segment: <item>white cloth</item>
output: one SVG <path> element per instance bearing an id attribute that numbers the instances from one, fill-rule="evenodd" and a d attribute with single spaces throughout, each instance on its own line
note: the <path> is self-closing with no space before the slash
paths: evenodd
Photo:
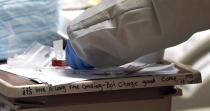
<path id="1" fill-rule="evenodd" d="M 132 61 L 141 56 L 178 44 L 188 39 L 194 32 L 206 29 L 210 27 L 210 14 L 206 14 L 209 10 L 210 6 L 209 0 L 104 0 L 103 2 L 95 7 L 89 9 L 71 22 L 68 28 L 68 33 L 72 46 L 79 57 L 80 57 L 88 63 L 96 67 L 100 67 L 115 66 L 124 64 Z"/>

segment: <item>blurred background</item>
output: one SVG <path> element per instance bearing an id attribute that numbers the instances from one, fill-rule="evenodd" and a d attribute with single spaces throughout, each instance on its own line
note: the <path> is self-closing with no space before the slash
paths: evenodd
<path id="1" fill-rule="evenodd" d="M 204 81 L 200 84 L 192 85 L 178 86 L 183 89 L 183 96 L 179 97 L 173 97 L 172 104 L 172 111 L 210 111 L 210 86 L 209 88 L 210 82 L 210 34 L 210 30 L 206 30 L 208 31 L 199 32 L 193 35 L 189 40 L 182 44 L 168 49 L 166 50 L 165 57 L 168 58 L 175 60 L 173 61 L 181 62 L 181 63 L 189 65 L 193 68 L 200 71 L 202 75 L 202 81 Z"/>

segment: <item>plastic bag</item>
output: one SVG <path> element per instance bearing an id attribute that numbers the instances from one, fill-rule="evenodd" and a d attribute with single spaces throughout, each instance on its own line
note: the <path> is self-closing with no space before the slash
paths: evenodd
<path id="1" fill-rule="evenodd" d="M 49 66 L 51 62 L 53 55 L 54 57 L 53 52 L 53 48 L 48 46 L 43 45 L 36 41 L 34 42 L 25 50 L 23 51 L 25 52 L 19 55 L 14 55 L 14 57 L 9 57 L 7 61 L 7 64 L 13 67 L 32 68 L 40 68 L 40 67 L 42 68 L 46 66 Z"/>
<path id="2" fill-rule="evenodd" d="M 58 13 L 58 1 L 54 0 L 1 0 L 0 3 L 0 57 L 0 61 L 1 59 L 5 59 L 10 55 L 12 55 L 16 53 L 20 53 L 35 41 L 37 41 L 45 45 L 52 45 L 53 41 L 57 39 L 57 35 Z"/>

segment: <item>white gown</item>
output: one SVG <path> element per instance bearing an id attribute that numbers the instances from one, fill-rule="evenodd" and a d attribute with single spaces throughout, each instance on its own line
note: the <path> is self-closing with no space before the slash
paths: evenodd
<path id="1" fill-rule="evenodd" d="M 204 30 L 210 28 L 210 0 L 104 0 L 101 4 L 89 9 L 82 14 L 71 22 L 68 28 L 68 33 L 71 44 L 78 56 L 85 61 L 91 65 L 95 67 L 99 67 L 116 66 L 131 62 L 141 56 L 164 49 L 178 44 L 187 40 L 193 33 Z"/>

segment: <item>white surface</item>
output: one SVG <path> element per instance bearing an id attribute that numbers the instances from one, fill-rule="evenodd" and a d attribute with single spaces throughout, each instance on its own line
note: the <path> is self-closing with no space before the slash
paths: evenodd
<path id="1" fill-rule="evenodd" d="M 134 66 L 128 65 L 128 66 L 124 68 L 123 67 L 109 68 L 105 69 L 87 70 L 74 70 L 68 67 L 58 67 L 38 68 L 22 68 L 12 67 L 8 65 L 4 64 L 6 65 L 0 65 L 0 69 L 5 71 L 10 72 L 17 75 L 25 77 L 38 82 L 41 83 L 47 83 L 53 85 L 57 85 L 62 84 L 76 82 L 91 79 L 111 78 L 122 77 L 126 77 L 139 75 L 148 74 L 174 74 L 178 72 L 179 71 L 178 69 L 174 67 L 174 64 L 166 65 L 155 64 L 151 65 Z"/>

